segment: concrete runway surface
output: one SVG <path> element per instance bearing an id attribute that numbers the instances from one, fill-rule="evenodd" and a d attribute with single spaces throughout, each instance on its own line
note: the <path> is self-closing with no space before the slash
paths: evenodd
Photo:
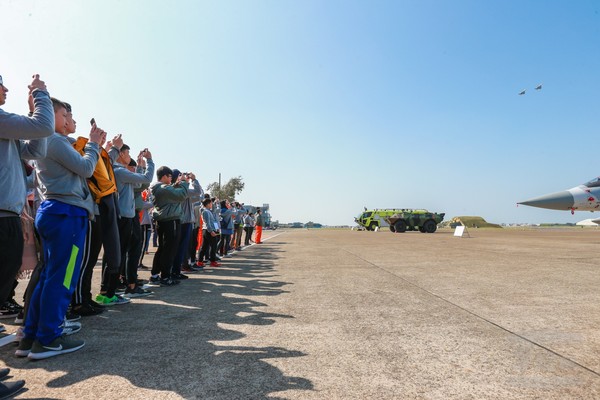
<path id="1" fill-rule="evenodd" d="M 266 243 L 252 246 L 225 260 L 222 267 L 196 274 L 176 287 L 154 288 L 154 295 L 114 307 L 101 315 L 83 318 L 83 330 L 75 336 L 86 340 L 86 346 L 78 352 L 35 362 L 14 357 L 14 345 L 0 347 L 0 366 L 9 366 L 15 379 L 25 379 L 28 390 L 17 397 L 23 399 L 459 399 L 600 399 L 600 231 L 595 229 L 470 229 L 471 238 L 456 238 L 449 229 L 432 234 L 299 229 L 284 231 L 265 231 Z M 101 275 L 95 270 L 95 289 Z M 16 326 L 6 324 L 8 332 L 16 330 Z M 144 260 L 150 266 L 152 254 Z M 18 287 L 21 294 L 26 283 Z"/>

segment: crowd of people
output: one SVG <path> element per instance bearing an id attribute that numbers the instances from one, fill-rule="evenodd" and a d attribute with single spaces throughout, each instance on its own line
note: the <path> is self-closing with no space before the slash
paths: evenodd
<path id="1" fill-rule="evenodd" d="M 221 266 L 219 260 L 250 244 L 255 229 L 255 243 L 260 244 L 264 221 L 260 208 L 251 213 L 239 202 L 215 198 L 204 192 L 194 173 L 189 173 L 163 166 L 156 168 L 151 150 L 145 148 L 133 157 L 122 136 L 118 135 L 107 141 L 107 133 L 92 120 L 88 137 L 72 137 L 77 127 L 70 103 L 50 97 L 45 83 L 35 74 L 29 87 L 29 116 L 24 116 L 0 111 L 0 183 L 4 189 L 0 193 L 0 253 L 4 256 L 0 268 L 0 318 L 14 318 L 19 327 L 17 334 L 7 334 L 4 326 L 0 324 L 0 347 L 18 340 L 15 356 L 38 360 L 80 350 L 85 342 L 69 336 L 81 330 L 80 318 L 102 313 L 107 307 L 129 303 L 134 298 L 151 295 L 154 287 L 173 287 L 188 278 L 187 274 Z M 23 274 L 25 240 L 29 233 L 28 225 L 35 236 L 35 268 L 28 272 L 29 280 L 22 306 L 14 297 L 19 274 Z M 24 381 L 0 382 L 0 399 L 22 389 Z M 99 288 L 92 288 L 93 271 L 102 252 L 101 284 Z M 143 265 L 144 255 L 149 254 L 151 236 L 156 250 L 151 267 Z M 0 106 L 5 104 L 8 91 L 0 76 Z M 138 278 L 138 270 L 152 268 L 148 282 Z M 0 380 L 9 374 L 6 369 L 0 369 Z"/>

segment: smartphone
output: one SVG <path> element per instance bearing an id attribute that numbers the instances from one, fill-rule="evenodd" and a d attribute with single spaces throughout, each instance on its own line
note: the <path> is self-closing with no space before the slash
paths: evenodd
<path id="1" fill-rule="evenodd" d="M 96 118 L 92 118 L 90 121 L 91 125 L 94 126 L 96 124 L 95 119 Z"/>

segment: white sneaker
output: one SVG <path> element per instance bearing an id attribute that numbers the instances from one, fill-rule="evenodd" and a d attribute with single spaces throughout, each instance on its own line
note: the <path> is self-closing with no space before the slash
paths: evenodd
<path id="1" fill-rule="evenodd" d="M 4 346 L 17 340 L 16 335 L 15 333 L 12 334 L 0 333 L 0 347 Z"/>
<path id="2" fill-rule="evenodd" d="M 66 336 L 74 334 L 80 331 L 82 327 L 81 323 L 77 322 L 70 322 L 66 320 L 61 325 L 62 330 L 62 334 Z"/>

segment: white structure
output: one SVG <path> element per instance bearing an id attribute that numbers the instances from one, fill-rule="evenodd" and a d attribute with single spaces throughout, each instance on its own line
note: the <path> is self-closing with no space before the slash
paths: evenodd
<path id="1" fill-rule="evenodd" d="M 598 224 L 600 224 L 600 219 L 586 219 L 576 223 L 577 226 L 589 226 L 598 227 Z"/>

